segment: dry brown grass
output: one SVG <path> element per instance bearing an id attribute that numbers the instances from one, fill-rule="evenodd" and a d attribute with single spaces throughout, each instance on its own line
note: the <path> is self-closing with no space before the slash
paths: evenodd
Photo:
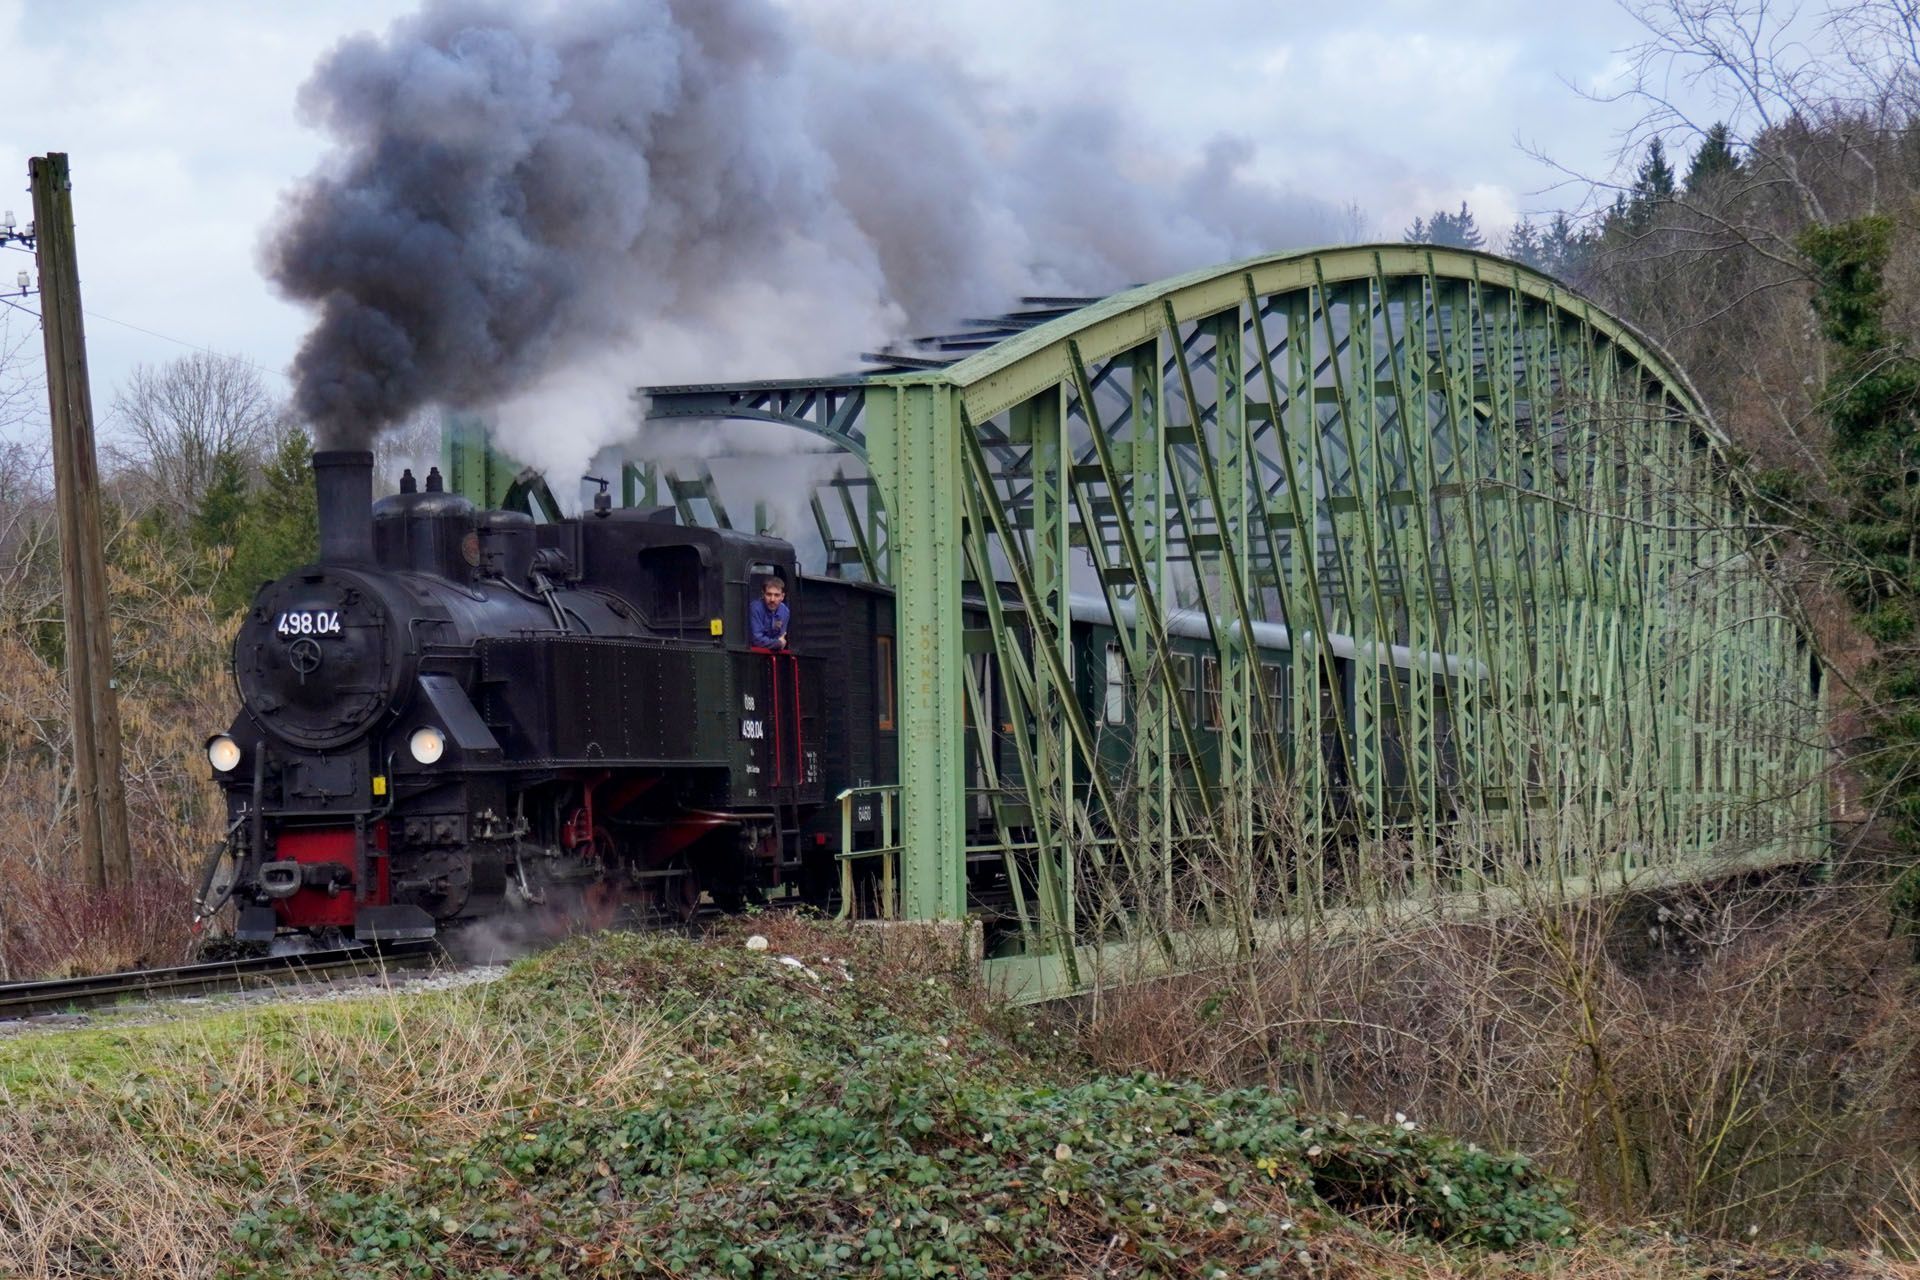
<path id="1" fill-rule="evenodd" d="M 1719 1235 L 1876 1242 L 1910 1255 L 1920 1233 L 1913 1169 L 1920 1166 L 1920 1004 L 1904 945 L 1889 940 L 1882 896 L 1872 887 L 1803 888 L 1776 883 L 1675 898 L 1628 921 L 1618 903 L 1530 911 L 1495 921 L 1427 923 L 1424 927 L 1329 943 L 1304 926 L 1288 941 L 1197 975 L 1106 992 L 1083 1037 L 1107 1069 L 1143 1069 L 1223 1083 L 1263 1082 L 1300 1089 L 1313 1107 L 1380 1115 L 1398 1111 L 1490 1144 L 1534 1152 L 1578 1185 L 1588 1207 L 1622 1222 L 1653 1215 Z"/>
<path id="2" fill-rule="evenodd" d="M 423 1135 L 444 1148 L 473 1140 L 510 1114 L 526 1118 L 577 1105 L 621 1105 L 644 1097 L 658 1070 L 659 1048 L 651 1020 L 628 1007 L 619 1011 L 621 1035 L 611 1038 L 593 1007 L 573 1007 L 549 1020 L 516 1016 L 492 1003 L 483 987 L 422 996 L 396 993 L 331 1004 L 226 1014 L 122 1031 L 43 1037 L 44 1045 L 14 1042 L 0 1060 L 0 1275 L 60 1277 L 101 1275 L 206 1276 L 218 1275 L 239 1187 L 252 1185 L 254 1196 L 302 1203 L 328 1191 L 386 1184 L 410 1174 Z"/>

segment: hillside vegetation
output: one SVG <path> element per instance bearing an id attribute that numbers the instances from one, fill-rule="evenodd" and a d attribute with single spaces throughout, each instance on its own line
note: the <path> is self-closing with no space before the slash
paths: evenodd
<path id="1" fill-rule="evenodd" d="M 23 1275 L 448 1276 L 1178 1276 L 1689 1272 L 1730 1259 L 1694 1259 L 1655 1237 L 1595 1237 L 1579 1223 L 1562 1188 L 1522 1156 L 1489 1151 L 1403 1118 L 1310 1114 L 1286 1088 L 1232 1087 L 1095 1066 L 1066 1027 L 990 1005 L 924 935 L 768 921 L 769 949 L 749 949 L 744 925 L 699 942 L 670 936 L 603 935 L 575 940 L 486 985 L 437 992 L 233 1010 L 125 1028 L 21 1035 L 0 1043 L 0 1272 Z M 1753 1255 L 1737 1265 L 1797 1268 Z"/>

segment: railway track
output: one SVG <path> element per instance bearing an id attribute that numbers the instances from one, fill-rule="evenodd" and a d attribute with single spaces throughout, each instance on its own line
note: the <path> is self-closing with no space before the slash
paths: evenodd
<path id="1" fill-rule="evenodd" d="M 322 982 L 431 968 L 445 958 L 436 942 L 390 945 L 380 949 L 350 948 L 291 955 L 246 958 L 75 978 L 0 985 L 0 1021 L 101 1006 L 129 999 L 161 999 L 268 988 L 288 983 Z"/>

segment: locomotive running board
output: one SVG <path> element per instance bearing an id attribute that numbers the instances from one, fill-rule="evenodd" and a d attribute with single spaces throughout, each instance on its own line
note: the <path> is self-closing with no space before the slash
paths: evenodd
<path id="1" fill-rule="evenodd" d="M 430 939 L 437 935 L 437 927 L 431 915 L 416 904 L 363 906 L 355 912 L 354 937 L 359 941 L 400 941 Z"/>

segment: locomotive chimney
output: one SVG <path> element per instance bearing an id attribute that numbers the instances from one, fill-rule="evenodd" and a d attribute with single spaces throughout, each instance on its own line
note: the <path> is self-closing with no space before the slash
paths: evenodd
<path id="1" fill-rule="evenodd" d="M 372 453 L 364 450 L 317 450 L 311 458 L 315 476 L 320 559 L 322 563 L 371 563 L 374 559 L 372 529 Z"/>

